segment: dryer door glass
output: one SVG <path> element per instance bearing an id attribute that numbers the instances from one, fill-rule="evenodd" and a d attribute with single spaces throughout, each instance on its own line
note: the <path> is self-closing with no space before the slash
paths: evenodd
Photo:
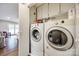
<path id="1" fill-rule="evenodd" d="M 39 41 L 41 36 L 40 37 L 40 32 L 36 29 L 35 28 L 32 32 L 32 35 L 34 39 L 34 41 Z"/>
<path id="2" fill-rule="evenodd" d="M 67 42 L 67 37 L 65 33 L 59 30 L 51 30 L 48 34 L 48 38 L 49 42 L 50 42 L 55 45 L 58 46 L 64 46 Z"/>

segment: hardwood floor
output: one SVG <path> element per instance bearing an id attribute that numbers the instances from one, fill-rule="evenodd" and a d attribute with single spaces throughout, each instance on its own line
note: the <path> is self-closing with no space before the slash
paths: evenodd
<path id="1" fill-rule="evenodd" d="M 16 36 L 12 36 L 6 39 L 6 47 L 4 48 L 0 48 L 0 56 L 18 56 L 18 41 Z"/>

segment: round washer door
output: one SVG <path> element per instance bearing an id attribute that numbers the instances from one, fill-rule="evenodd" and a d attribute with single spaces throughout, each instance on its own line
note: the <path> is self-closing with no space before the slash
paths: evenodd
<path id="1" fill-rule="evenodd" d="M 41 34 L 40 29 L 35 27 L 35 28 L 32 29 L 32 35 L 31 33 L 33 41 L 37 42 L 41 40 Z"/>
<path id="2" fill-rule="evenodd" d="M 73 44 L 74 40 L 72 34 L 66 29 L 62 27 L 52 27 L 54 28 L 50 28 L 47 32 L 47 36 L 46 34 L 48 44 L 54 48 L 58 50 L 59 50 L 63 51 L 71 48 Z"/>

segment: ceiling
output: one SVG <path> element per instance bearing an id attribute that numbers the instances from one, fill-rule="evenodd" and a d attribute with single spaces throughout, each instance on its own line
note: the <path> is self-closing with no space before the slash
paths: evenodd
<path id="1" fill-rule="evenodd" d="M 20 21 L 18 19 L 18 4 L 16 3 L 0 3 L 0 20 L 7 21 L 16 22 Z"/>

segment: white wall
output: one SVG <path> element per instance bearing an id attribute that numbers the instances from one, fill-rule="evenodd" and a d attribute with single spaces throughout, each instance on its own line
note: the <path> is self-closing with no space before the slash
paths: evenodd
<path id="1" fill-rule="evenodd" d="M 9 21 L 18 22 L 18 3 L 0 3 L 0 20 L 4 20 Z"/>
<path id="2" fill-rule="evenodd" d="M 79 56 L 79 4 L 76 4 L 76 55 Z"/>
<path id="3" fill-rule="evenodd" d="M 28 55 L 29 51 L 29 7 L 28 9 L 27 4 L 19 4 L 19 14 L 20 24 L 19 28 L 20 26 L 20 30 L 19 43 L 19 56 L 24 56 Z"/>
<path id="4" fill-rule="evenodd" d="M 30 19 L 31 23 L 35 23 L 34 22 L 36 19 L 36 15 L 33 14 L 36 13 L 36 8 L 35 7 L 31 7 L 29 10 L 30 10 Z"/>
<path id="5" fill-rule="evenodd" d="M 12 24 L 17 24 L 19 24 L 15 22 L 15 23 L 14 22 L 2 21 L 0 19 L 0 31 L 7 31 L 8 33 L 9 29 L 9 25 Z"/>
<path id="6" fill-rule="evenodd" d="M 0 21 L 0 31 L 7 31 L 8 33 L 9 29 L 8 25 L 9 23 L 8 22 Z"/>
<path id="7" fill-rule="evenodd" d="M 50 4 L 46 3 L 44 3 L 38 7 L 33 6 L 33 7 L 30 8 L 30 13 L 31 15 L 30 16 L 31 20 L 30 18 L 31 22 L 31 23 L 35 23 L 34 22 L 36 19 L 36 15 L 34 15 L 34 13 L 36 10 L 37 7 L 37 19 L 46 18 L 49 16 L 50 17 L 57 15 L 61 13 L 65 13 L 66 12 L 70 9 L 75 8 L 75 3 L 48 3 Z M 39 4 L 40 4 L 40 3 L 39 2 Z"/>

